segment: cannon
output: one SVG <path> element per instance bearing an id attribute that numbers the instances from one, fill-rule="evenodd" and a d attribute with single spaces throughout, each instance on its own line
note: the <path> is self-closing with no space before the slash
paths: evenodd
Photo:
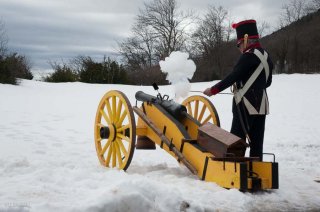
<path id="1" fill-rule="evenodd" d="M 180 104 L 170 100 L 168 96 L 159 94 L 155 97 L 138 90 L 135 96 L 137 105 L 132 106 L 125 94 L 119 91 L 111 90 L 103 96 L 98 106 L 94 126 L 94 136 L 97 155 L 101 164 L 106 167 L 117 168 L 123 170 L 127 170 L 131 162 L 135 149 L 145 149 L 154 150 L 157 146 L 163 149 L 176 159 L 178 163 L 185 165 L 192 173 L 202 180 L 215 183 L 225 188 L 234 188 L 244 191 L 254 191 L 278 188 L 278 164 L 273 153 L 273 161 L 259 161 L 259 158 L 243 156 L 248 145 L 244 140 L 220 128 L 220 121 L 217 111 L 211 101 L 201 95 L 190 96 Z M 134 113 L 138 114 L 136 123 Z"/>

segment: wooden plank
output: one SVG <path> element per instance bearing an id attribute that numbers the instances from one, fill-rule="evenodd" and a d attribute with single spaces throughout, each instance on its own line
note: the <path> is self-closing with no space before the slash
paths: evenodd
<path id="1" fill-rule="evenodd" d="M 170 140 L 164 135 L 163 134 L 153 123 L 138 107 L 134 106 L 133 109 L 134 112 L 153 130 L 168 147 L 171 147 L 172 151 L 178 158 L 193 174 L 197 175 L 197 171 L 187 160 L 177 148 L 171 144 Z"/>

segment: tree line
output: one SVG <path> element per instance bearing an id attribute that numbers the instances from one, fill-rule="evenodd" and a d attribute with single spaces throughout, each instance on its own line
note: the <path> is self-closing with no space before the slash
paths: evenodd
<path id="1" fill-rule="evenodd" d="M 33 79 L 33 75 L 31 71 L 31 67 L 30 63 L 26 57 L 27 56 L 21 55 L 20 55 L 16 52 L 9 52 L 9 51 L 7 47 L 8 39 L 6 35 L 4 24 L 0 19 L 0 83 L 18 84 L 18 78 L 31 79 Z"/>
<path id="2" fill-rule="evenodd" d="M 180 9 L 178 1 L 174 0 L 154 0 L 151 2 L 146 2 L 140 10 L 132 27 L 132 36 L 120 43 L 120 52 L 122 56 L 124 65 L 128 71 L 129 75 L 138 76 L 144 73 L 149 73 L 147 77 L 140 78 L 135 80 L 137 84 L 150 84 L 155 77 L 163 83 L 166 83 L 164 73 L 161 72 L 158 63 L 166 57 L 173 51 L 185 51 L 190 53 L 191 57 L 197 65 L 197 69 L 191 81 L 209 81 L 222 78 L 230 72 L 240 54 L 236 47 L 234 38 L 234 31 L 230 26 L 233 21 L 225 8 L 211 5 L 202 17 L 196 17 L 194 12 L 190 11 L 185 12 Z M 276 29 L 276 33 L 263 37 L 261 41 L 270 53 L 276 65 L 275 73 L 320 73 L 320 62 L 319 53 L 314 51 L 315 45 L 319 48 L 317 40 L 320 36 L 319 23 L 319 17 L 320 0 L 292 0 L 282 6 L 282 12 L 279 18 L 279 24 Z M 261 37 L 270 26 L 267 22 L 258 20 L 258 30 Z"/>
<path id="3" fill-rule="evenodd" d="M 67 63 L 63 62 L 61 63 L 55 62 L 51 62 L 51 67 L 53 68 L 54 72 L 43 78 L 45 82 L 74 82 L 78 81 L 88 83 L 113 84 L 125 84 L 129 83 L 126 71 L 122 65 L 108 57 L 104 56 L 102 61 L 96 61 L 89 56 L 78 56 Z"/>
<path id="4" fill-rule="evenodd" d="M 118 43 L 121 62 L 110 59 L 105 56 L 102 61 L 95 61 L 89 56 L 78 56 L 67 63 L 63 62 L 52 62 L 53 73 L 43 79 L 47 82 L 54 82 L 78 81 L 92 83 L 118 83 L 148 85 L 154 82 L 167 85 L 166 74 L 161 72 L 158 61 L 165 59 L 172 51 L 187 51 L 198 67 L 191 81 L 209 81 L 222 78 L 230 72 L 240 54 L 235 45 L 235 32 L 230 26 L 233 21 L 228 11 L 220 6 L 209 5 L 203 16 L 197 16 L 194 11 L 182 11 L 179 0 L 154 0 L 146 1 L 136 17 L 131 29 L 131 36 Z M 319 36 L 320 0 L 292 0 L 283 5 L 278 24 L 275 32 L 262 38 L 261 42 L 270 53 L 276 65 L 276 73 L 314 73 L 320 71 L 320 62 L 318 50 L 320 46 L 316 40 Z M 14 77 L 27 78 L 20 73 L 30 73 L 30 68 L 25 57 L 16 53 L 0 57 L 0 81 L 5 69 L 19 70 L 20 75 L 15 72 Z M 267 22 L 258 20 L 258 33 L 263 36 L 270 26 Z M 13 63 L 22 65 L 3 69 L 9 65 L 1 65 L 4 59 Z M 0 34 L 0 52 L 5 51 L 6 41 Z M 4 28 L 0 26 L 0 30 Z"/>
<path id="5" fill-rule="evenodd" d="M 261 42 L 267 47 L 273 58 L 275 62 L 275 73 L 284 73 L 288 74 L 297 73 L 320 73 L 320 46 L 317 41 L 320 36 L 320 9 L 317 12 L 309 14 L 294 22 L 288 26 L 274 33 L 262 38 Z"/>

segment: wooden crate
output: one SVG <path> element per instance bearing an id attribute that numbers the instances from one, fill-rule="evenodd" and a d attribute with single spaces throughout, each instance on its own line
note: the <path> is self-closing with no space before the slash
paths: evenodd
<path id="1" fill-rule="evenodd" d="M 198 144 L 216 157 L 243 157 L 245 153 L 246 148 L 248 145 L 244 140 L 237 136 L 232 134 L 229 132 L 215 125 L 210 123 L 206 123 L 206 124 L 198 128 L 198 136 L 197 140 Z"/>

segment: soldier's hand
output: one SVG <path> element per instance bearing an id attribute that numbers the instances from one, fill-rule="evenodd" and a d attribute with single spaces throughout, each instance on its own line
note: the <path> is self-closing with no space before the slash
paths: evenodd
<path id="1" fill-rule="evenodd" d="M 208 88 L 204 90 L 203 93 L 204 94 L 210 97 L 211 96 L 213 95 L 211 91 L 211 88 Z"/>

